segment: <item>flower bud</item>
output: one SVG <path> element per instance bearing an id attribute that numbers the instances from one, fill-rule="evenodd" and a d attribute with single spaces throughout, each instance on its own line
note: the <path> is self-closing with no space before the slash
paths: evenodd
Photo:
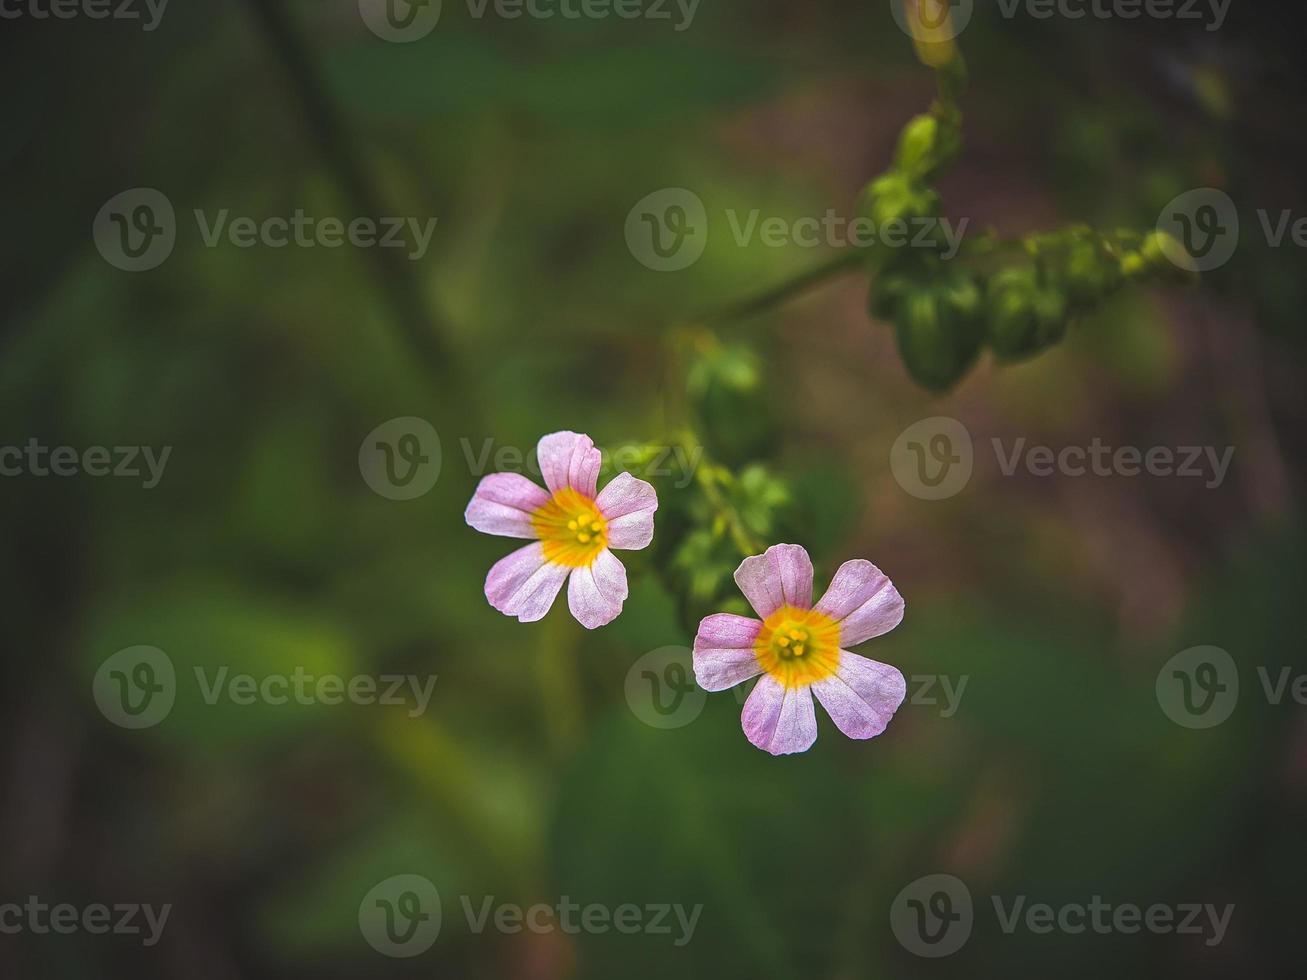
<path id="1" fill-rule="evenodd" d="M 978 315 L 982 298 L 976 285 L 965 273 L 953 272 L 904 292 L 900 296 L 895 318 L 897 344 L 906 368 L 913 379 L 930 390 L 942 391 L 951 387 L 966 373 L 978 354 L 982 338 Z"/>
<path id="2" fill-rule="evenodd" d="M 1167 232 L 1159 230 L 1155 230 L 1145 235 L 1140 249 L 1140 253 L 1146 265 L 1156 268 L 1160 268 L 1171 261 L 1167 256 L 1182 256 L 1187 259 L 1189 254 L 1182 244 Z"/>
<path id="3" fill-rule="evenodd" d="M 1119 264 L 1107 253 L 1100 242 L 1095 239 L 1078 239 L 1070 245 L 1066 255 L 1063 273 L 1068 298 L 1074 305 L 1090 305 L 1099 303 L 1116 289 L 1121 279 Z"/>
<path id="4" fill-rule="evenodd" d="M 691 404 L 702 428 L 700 435 L 713 456 L 732 464 L 755 458 L 767 450 L 775 436 L 775 415 L 770 396 L 765 387 L 760 359 L 754 350 L 742 344 L 724 345 L 712 344 L 697 352 L 689 365 L 687 384 Z"/>
<path id="5" fill-rule="evenodd" d="M 961 139 L 958 119 L 947 113 L 942 117 L 933 112 L 916 116 L 906 124 L 900 136 L 895 159 L 896 170 L 913 181 L 931 181 L 961 153 Z"/>
<path id="6" fill-rule="evenodd" d="M 858 207 L 859 214 L 870 219 L 878 231 L 888 223 L 896 220 L 908 222 L 915 218 L 935 216 L 939 210 L 940 198 L 933 190 L 897 172 L 891 172 L 872 181 L 861 194 Z"/>
<path id="7" fill-rule="evenodd" d="M 939 123 L 931 114 L 917 115 L 906 124 L 900 136 L 895 161 L 898 170 L 912 178 L 926 178 L 938 164 L 939 138 Z"/>
<path id="8" fill-rule="evenodd" d="M 1065 335 L 1067 323 L 1067 305 L 1065 296 L 1057 290 L 1041 285 L 1034 267 L 1022 266 L 1002 270 L 991 279 L 986 293 L 987 338 L 989 346 L 1002 359 L 1019 359 L 1032 356 L 1059 342 Z"/>

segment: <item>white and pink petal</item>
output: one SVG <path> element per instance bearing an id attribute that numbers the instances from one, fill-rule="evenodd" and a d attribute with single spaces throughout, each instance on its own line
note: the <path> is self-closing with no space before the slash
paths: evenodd
<path id="1" fill-rule="evenodd" d="M 763 555 L 746 558 L 737 569 L 734 577 L 738 586 L 755 611 L 764 619 L 785 605 L 806 609 L 812 605 L 813 567 L 806 549 L 798 545 L 780 544 L 770 547 Z"/>
<path id="2" fill-rule="evenodd" d="M 628 595 L 628 586 L 625 566 L 606 548 L 590 566 L 574 568 L 569 581 L 569 607 L 573 615 L 582 626 L 592 630 L 608 624 L 618 616 Z"/>
<path id="3" fill-rule="evenodd" d="M 847 562 L 840 567 L 825 594 L 815 606 L 816 610 L 829 616 L 839 624 L 841 632 L 840 643 L 843 648 L 851 647 L 892 630 L 903 620 L 905 606 L 904 601 L 890 580 L 882 571 L 869 561 L 859 559 Z"/>
<path id="4" fill-rule="evenodd" d="M 492 607 L 525 623 L 538 621 L 547 614 L 558 594 L 570 570 L 567 566 L 549 562 L 545 559 L 542 543 L 535 542 L 511 553 L 492 567 L 485 582 L 485 594 Z"/>
<path id="5" fill-rule="evenodd" d="M 594 498 L 602 456 L 589 436 L 568 431 L 562 431 L 542 437 L 537 446 L 537 460 L 543 477 L 550 492 L 554 494 L 566 489 L 571 489 L 588 498 Z"/>
<path id="6" fill-rule="evenodd" d="M 775 756 L 804 752 L 815 742 L 817 735 L 815 712 L 810 689 L 806 687 L 786 687 L 769 675 L 764 675 L 755 686 L 744 706 L 742 714 L 742 727 L 751 743 Z"/>
<path id="7" fill-rule="evenodd" d="M 596 504 L 608 523 L 608 539 L 610 547 L 620 550 L 640 550 L 650 545 L 654 532 L 654 515 L 658 508 L 657 493 L 651 484 L 624 472 L 614 478 L 596 498 Z"/>
<path id="8" fill-rule="evenodd" d="M 551 497 L 545 490 L 520 474 L 512 473 L 495 473 L 482 478 L 465 511 L 465 521 L 476 530 L 492 535 L 529 539 L 537 537 L 532 521 L 532 513 L 548 502 Z"/>
<path id="9" fill-rule="evenodd" d="M 883 733 L 906 694 L 906 681 L 898 668 L 841 650 L 839 664 L 835 673 L 811 685 L 812 692 L 825 709 L 841 732 L 852 739 L 868 739 Z"/>
<path id="10" fill-rule="evenodd" d="M 763 671 L 752 646 L 763 624 L 759 620 L 723 613 L 709 616 L 702 620 L 694 641 L 693 664 L 696 680 L 705 691 L 722 691 L 755 677 Z"/>

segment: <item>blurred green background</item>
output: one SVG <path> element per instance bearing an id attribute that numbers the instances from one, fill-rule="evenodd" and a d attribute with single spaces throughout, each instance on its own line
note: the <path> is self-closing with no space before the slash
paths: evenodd
<path id="1" fill-rule="evenodd" d="M 1288 976 L 1300 968 L 1307 707 L 1267 703 L 1256 669 L 1307 671 L 1302 635 L 1303 255 L 1265 243 L 1254 209 L 1303 211 L 1303 12 L 1268 3 L 1236 3 L 1219 32 L 1173 21 L 1005 19 L 984 2 L 960 40 L 971 69 L 964 156 L 940 185 L 946 214 L 1014 235 L 1077 221 L 1150 229 L 1165 202 L 1193 186 L 1225 188 L 1246 220 L 1240 252 L 1199 286 L 1126 291 L 1047 356 L 1012 368 L 984 362 L 951 394 L 933 397 L 907 379 L 888 327 L 867 317 L 867 279 L 853 272 L 762 313 L 709 323 L 704 316 L 832 258 L 828 249 L 737 247 L 719 216 L 850 214 L 861 186 L 887 165 L 900 126 L 930 103 L 934 84 L 883 2 L 703 2 L 684 32 L 673 21 L 475 17 L 453 1 L 421 42 L 386 44 L 349 0 L 169 5 L 156 31 L 120 21 L 7 19 L 0 34 L 4 243 L 0 413 L 6 446 L 173 446 L 163 479 L 3 477 L 5 653 L 0 681 L 0 901 L 172 904 L 163 936 L 0 934 L 0 975 L 18 977 L 884 978 L 950 976 Z M 628 672 L 650 650 L 691 644 L 696 618 L 734 594 L 693 486 L 664 493 L 656 548 L 627 559 L 632 597 L 613 626 L 587 634 L 559 602 L 544 622 L 520 626 L 484 602 L 484 574 L 514 543 L 473 533 L 462 521 L 486 445 L 530 452 L 541 434 L 571 427 L 606 447 L 663 439 L 687 424 L 739 479 L 743 517 L 764 541 L 795 540 L 813 551 L 820 588 L 842 560 L 865 556 L 885 569 L 908 601 L 903 626 L 859 652 L 966 688 L 954 713 L 913 694 L 878 740 L 850 743 L 820 714 L 820 740 L 805 756 L 773 760 L 744 740 L 734 693 L 713 694 L 693 722 L 665 730 L 646 723 L 627 698 Z M 297 208 L 313 215 L 438 217 L 430 251 L 417 262 L 389 250 L 204 246 L 191 213 L 290 217 Z M 987 448 L 992 438 L 1049 445 L 1237 447 L 1220 487 L 1180 478 L 1004 477 Z M 1235 903 L 1223 943 L 1176 935 L 1002 932 L 988 896 L 1051 902 Z M 437 675 L 430 708 L 203 703 L 192 668 L 241 674 Z M 662 935 L 472 932 L 460 897 L 500 904 L 703 905 L 690 943 Z M 962 420 L 978 446 L 972 483 L 951 500 L 923 502 L 902 491 L 889 469 L 889 448 L 907 424 L 938 414 Z M 693 189 L 714 222 L 703 259 L 679 273 L 651 272 L 627 249 L 623 225 L 636 201 L 666 186 Z M 977 901 L 972 939 L 952 957 L 924 960 L 895 941 L 889 909 L 905 885 L 931 872 L 958 875 Z M 159 188 L 177 209 L 177 249 L 158 269 L 127 274 L 96 252 L 91 225 L 106 200 L 137 186 Z M 137 644 L 164 649 L 178 670 L 178 701 L 165 721 L 138 731 L 111 725 L 92 699 L 92 678 L 109 655 Z M 1222 646 L 1239 665 L 1242 698 L 1228 722 L 1206 731 L 1174 724 L 1154 695 L 1159 669 L 1196 644 Z M 399 873 L 427 877 L 444 898 L 440 939 L 417 957 L 389 959 L 369 947 L 358 920 L 368 890 Z M 416 501 L 375 494 L 359 472 L 359 443 L 381 423 L 410 415 L 432 423 L 444 449 L 438 483 Z"/>

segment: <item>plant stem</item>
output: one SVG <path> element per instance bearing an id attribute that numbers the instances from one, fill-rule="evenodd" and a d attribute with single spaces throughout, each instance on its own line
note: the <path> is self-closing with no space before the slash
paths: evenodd
<path id="1" fill-rule="evenodd" d="M 350 138 L 344 117 L 333 101 L 310 52 L 290 14 L 284 8 L 282 0 L 247 0 L 250 9 L 281 63 L 289 83 L 301 106 L 306 124 L 351 206 L 361 214 L 377 216 L 388 213 L 361 157 Z M 411 347 L 436 378 L 448 379 L 456 374 L 433 321 L 412 263 L 387 253 L 393 250 L 369 249 L 378 285 L 391 303 L 397 324 Z"/>
<path id="2" fill-rule="evenodd" d="M 837 276 L 861 263 L 863 256 L 859 250 L 853 249 L 828 262 L 804 272 L 756 296 L 731 304 L 705 316 L 700 319 L 710 324 L 746 318 L 781 304 L 813 287 Z"/>

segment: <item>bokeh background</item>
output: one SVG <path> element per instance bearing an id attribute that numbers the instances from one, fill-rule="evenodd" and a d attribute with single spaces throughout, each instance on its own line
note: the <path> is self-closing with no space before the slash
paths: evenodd
<path id="1" fill-rule="evenodd" d="M 723 230 L 691 269 L 659 274 L 634 259 L 623 237 L 628 210 L 652 190 L 687 187 L 715 214 L 849 215 L 860 187 L 887 164 L 900 126 L 929 103 L 934 84 L 883 2 L 702 1 L 692 22 L 477 18 L 452 1 L 427 39 L 391 45 L 371 34 L 353 1 L 172 3 L 154 32 L 125 21 L 7 19 L 0 31 L 4 247 L 0 411 L 4 444 L 173 446 L 162 481 L 21 476 L 0 479 L 5 649 L 0 681 L 0 901 L 171 903 L 160 943 L 120 936 L 0 934 L 4 977 L 840 978 L 964 976 L 1289 976 L 1300 970 L 1307 707 L 1267 701 L 1256 668 L 1302 674 L 1303 254 L 1266 245 L 1254 210 L 1303 214 L 1303 15 L 1295 6 L 1235 0 L 1219 32 L 1181 21 L 1005 18 L 983 1 L 960 40 L 971 70 L 964 158 L 941 183 L 946 214 L 1015 235 L 1076 221 L 1150 229 L 1164 203 L 1190 187 L 1225 188 L 1246 221 L 1240 251 L 1199 285 L 1128 290 L 1041 359 L 1008 368 L 984 362 L 951 394 L 933 397 L 907 379 L 888 327 L 867 317 L 867 278 L 854 272 L 758 314 L 708 322 L 711 312 L 832 258 L 826 249 L 738 247 Z M 632 596 L 616 624 L 587 634 L 559 603 L 544 622 L 526 627 L 495 613 L 481 596 L 485 571 L 512 543 L 475 534 L 461 520 L 486 445 L 530 451 L 542 433 L 573 427 L 605 446 L 662 439 L 686 424 L 758 493 L 757 533 L 809 547 L 823 582 L 843 559 L 867 556 L 887 571 L 908 601 L 903 626 L 860 651 L 916 675 L 967 681 L 955 713 L 918 697 L 871 743 L 848 742 L 826 720 L 806 756 L 772 760 L 744 740 L 735 694 L 713 694 L 693 722 L 666 731 L 644 722 L 627 697 L 628 671 L 650 650 L 691 644 L 696 607 L 723 572 L 687 548 L 699 505 L 667 492 L 658 548 L 631 558 Z M 189 215 L 437 216 L 432 249 L 417 263 L 383 250 L 205 247 Z M 188 681 L 194 667 L 240 673 L 437 674 L 430 710 L 414 718 L 403 708 L 205 704 Z M 990 439 L 1052 445 L 1237 447 L 1227 480 L 1002 476 Z M 1002 932 L 988 899 L 1236 905 L 1220 945 L 1195 936 Z M 527 904 L 702 904 L 690 943 L 656 935 L 471 932 L 459 901 Z M 973 481 L 948 501 L 916 500 L 891 475 L 888 450 L 905 425 L 935 414 L 962 420 L 978 446 Z M 95 250 L 91 223 L 106 200 L 131 187 L 158 187 L 178 209 L 177 250 L 152 272 L 120 272 Z M 91 697 L 96 668 L 115 651 L 144 643 L 168 652 L 183 682 L 165 721 L 137 732 L 111 725 Z M 922 960 L 895 941 L 889 908 L 905 885 L 931 872 L 958 875 L 977 901 L 971 941 L 950 957 Z M 409 960 L 383 957 L 361 935 L 358 906 L 371 887 L 398 873 L 426 876 L 444 896 L 444 928 L 432 948 Z M 417 501 L 386 500 L 361 478 L 358 445 L 378 424 L 407 415 L 430 420 L 444 447 L 439 482 Z M 1238 709 L 1219 727 L 1194 731 L 1170 720 L 1154 694 L 1159 669 L 1198 643 L 1228 650 L 1242 680 Z"/>

